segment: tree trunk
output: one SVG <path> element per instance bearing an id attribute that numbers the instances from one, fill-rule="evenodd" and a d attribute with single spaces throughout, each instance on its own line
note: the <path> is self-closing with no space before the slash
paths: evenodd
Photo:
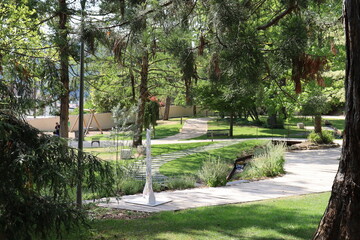
<path id="1" fill-rule="evenodd" d="M 193 105 L 193 116 L 196 117 L 197 113 L 197 109 L 196 105 Z"/>
<path id="2" fill-rule="evenodd" d="M 233 137 L 233 131 L 234 119 L 234 115 L 232 112 L 230 115 L 230 123 L 229 136 L 232 137 Z"/>
<path id="3" fill-rule="evenodd" d="M 171 103 L 171 97 L 169 96 L 166 97 L 165 108 L 164 113 L 163 120 L 169 120 L 170 109 Z"/>
<path id="4" fill-rule="evenodd" d="M 321 127 L 322 120 L 321 115 L 315 115 L 314 122 L 314 132 L 320 134 L 321 134 L 322 130 L 322 125 Z"/>
<path id="5" fill-rule="evenodd" d="M 268 116 L 267 122 L 270 127 L 271 128 L 275 128 L 277 124 L 277 118 L 276 114 L 270 114 L 272 115 Z"/>
<path id="6" fill-rule="evenodd" d="M 358 16 L 360 15 L 360 1 L 354 0 L 344 0 L 344 17 L 346 38 L 347 60 L 345 84 L 346 92 L 346 109 L 345 132 L 342 153 L 338 171 L 333 184 L 332 193 L 325 213 L 313 238 L 314 239 L 359 239 L 360 233 L 360 150 L 359 146 L 360 142 L 360 129 L 359 125 L 360 117 L 360 71 L 358 67 L 360 64 L 360 20 Z"/>
<path id="7" fill-rule="evenodd" d="M 140 75 L 141 75 L 140 91 L 139 98 L 139 104 L 136 118 L 134 135 L 133 142 L 133 146 L 136 147 L 140 145 L 142 145 L 142 135 L 144 120 L 145 105 L 148 95 L 148 74 L 149 66 L 148 57 L 148 53 L 146 50 L 143 55 Z"/>
<path id="8" fill-rule="evenodd" d="M 184 77 L 185 87 L 185 91 L 186 105 L 188 106 L 192 104 L 191 93 L 191 77 Z"/>
<path id="9" fill-rule="evenodd" d="M 63 89 L 60 98 L 60 136 L 68 139 L 68 130 L 69 108 L 69 55 L 68 34 L 67 21 L 68 23 L 67 6 L 66 0 L 59 0 L 59 24 L 58 35 L 59 37 L 58 42 L 60 65 L 60 78 L 62 85 Z"/>
<path id="10" fill-rule="evenodd" d="M 135 91 L 136 91 L 135 86 L 135 77 L 133 73 L 132 68 L 129 68 L 130 77 L 131 81 L 132 96 L 132 100 L 135 104 L 136 100 L 136 96 Z"/>

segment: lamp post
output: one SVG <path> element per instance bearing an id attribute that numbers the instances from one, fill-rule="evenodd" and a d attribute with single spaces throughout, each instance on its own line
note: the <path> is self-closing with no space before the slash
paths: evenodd
<path id="1" fill-rule="evenodd" d="M 82 206 L 82 165 L 83 153 L 82 155 L 83 147 L 83 138 L 84 134 L 83 123 L 84 115 L 83 117 L 84 103 L 84 41 L 83 37 L 84 27 L 84 22 L 85 6 L 86 0 L 81 0 L 81 36 L 80 43 L 81 41 L 80 50 L 80 80 L 79 113 L 79 126 L 78 131 L 79 129 L 78 140 L 78 152 L 79 150 L 78 159 L 78 179 L 76 197 L 76 202 L 78 207 L 81 208 Z"/>

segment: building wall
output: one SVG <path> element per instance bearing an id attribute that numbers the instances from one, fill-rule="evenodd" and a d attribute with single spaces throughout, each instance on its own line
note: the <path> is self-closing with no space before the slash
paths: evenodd
<path id="1" fill-rule="evenodd" d="M 57 115 L 56 117 L 36 118 L 28 118 L 27 120 L 29 124 L 36 128 L 37 128 L 42 131 L 51 131 L 51 132 L 55 130 L 55 124 L 60 121 L 60 119 Z M 114 122 L 111 113 L 96 113 L 95 116 L 100 125 L 101 129 L 110 129 L 114 126 Z M 78 126 L 77 115 L 70 115 L 69 118 L 70 125 L 69 130 L 73 129 L 73 131 L 74 131 L 78 130 Z M 91 115 L 92 114 L 84 114 L 84 118 L 85 122 L 84 126 L 87 126 L 89 122 Z M 98 128 L 95 120 L 94 118 L 90 126 L 91 130 L 98 130 Z"/>
<path id="2" fill-rule="evenodd" d="M 41 131 L 53 132 L 55 129 L 55 123 L 61 121 L 57 115 L 56 117 L 36 118 L 27 118 L 28 123 L 34 127 L 39 129 Z M 184 107 L 180 106 L 171 106 L 170 111 L 170 118 L 179 117 L 193 116 L 193 107 L 191 106 Z M 115 125 L 112 117 L 112 113 L 96 113 L 95 116 L 98 121 L 100 125 L 101 129 L 111 129 Z M 79 129 L 78 128 L 77 115 L 70 115 L 69 118 L 70 125 L 69 130 L 75 131 Z M 197 116 L 204 116 L 215 115 L 212 111 L 203 110 L 197 107 Z M 91 114 L 84 114 L 84 118 L 85 122 L 84 126 L 87 126 L 89 122 Z M 98 130 L 98 128 L 95 120 L 93 120 L 90 126 L 92 130 Z M 160 107 L 160 119 L 162 119 L 164 113 L 165 107 Z"/>
<path id="3" fill-rule="evenodd" d="M 191 106 L 184 106 L 186 107 L 180 106 L 175 106 L 173 104 L 170 108 L 169 118 L 180 117 L 193 116 L 193 107 Z M 197 108 L 197 116 L 210 116 L 214 115 L 214 112 L 212 111 L 204 110 L 198 107 Z M 160 107 L 160 119 L 162 119 L 164 115 L 165 109 L 165 107 Z"/>

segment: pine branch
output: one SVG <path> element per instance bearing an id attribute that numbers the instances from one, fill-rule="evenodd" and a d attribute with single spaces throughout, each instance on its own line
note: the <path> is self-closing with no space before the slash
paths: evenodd
<path id="1" fill-rule="evenodd" d="M 220 44 L 221 45 L 226 48 L 228 48 L 228 46 L 222 42 L 218 35 L 217 31 L 215 35 L 216 37 L 216 38 Z"/>
<path id="2" fill-rule="evenodd" d="M 12 54 L 14 54 L 20 56 L 32 58 L 39 59 L 48 59 L 48 57 L 45 57 L 30 55 L 22 53 L 7 49 L 3 48 L 0 48 L 0 50 L 11 53 Z"/>
<path id="3" fill-rule="evenodd" d="M 291 13 L 295 8 L 295 5 L 293 5 L 291 6 L 274 18 L 269 22 L 261 26 L 257 27 L 257 30 L 265 30 L 270 27 L 277 24 L 279 21 L 287 15 Z"/>
<path id="4" fill-rule="evenodd" d="M 122 23 L 106 27 L 101 27 L 97 29 L 111 29 L 117 27 L 121 27 L 125 25 L 127 25 L 134 21 L 135 20 L 129 20 L 122 22 Z M 146 16 L 151 13 L 155 12 L 155 9 L 151 9 L 143 13 L 136 17 L 139 19 L 144 18 L 142 17 Z M 161 7 L 166 7 L 172 4 L 173 2 L 174 1 L 171 1 L 167 2 L 161 5 Z"/>

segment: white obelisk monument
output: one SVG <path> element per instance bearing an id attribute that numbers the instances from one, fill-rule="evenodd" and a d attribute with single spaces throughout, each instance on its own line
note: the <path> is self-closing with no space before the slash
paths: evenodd
<path id="1" fill-rule="evenodd" d="M 155 195 L 153 191 L 152 184 L 152 170 L 151 165 L 152 167 L 151 146 L 151 130 L 147 128 L 146 133 L 146 181 L 142 197 L 136 197 L 132 199 L 128 199 L 124 202 L 151 206 L 155 206 L 163 204 L 172 201 L 169 199 L 160 199 L 156 200 Z"/>

